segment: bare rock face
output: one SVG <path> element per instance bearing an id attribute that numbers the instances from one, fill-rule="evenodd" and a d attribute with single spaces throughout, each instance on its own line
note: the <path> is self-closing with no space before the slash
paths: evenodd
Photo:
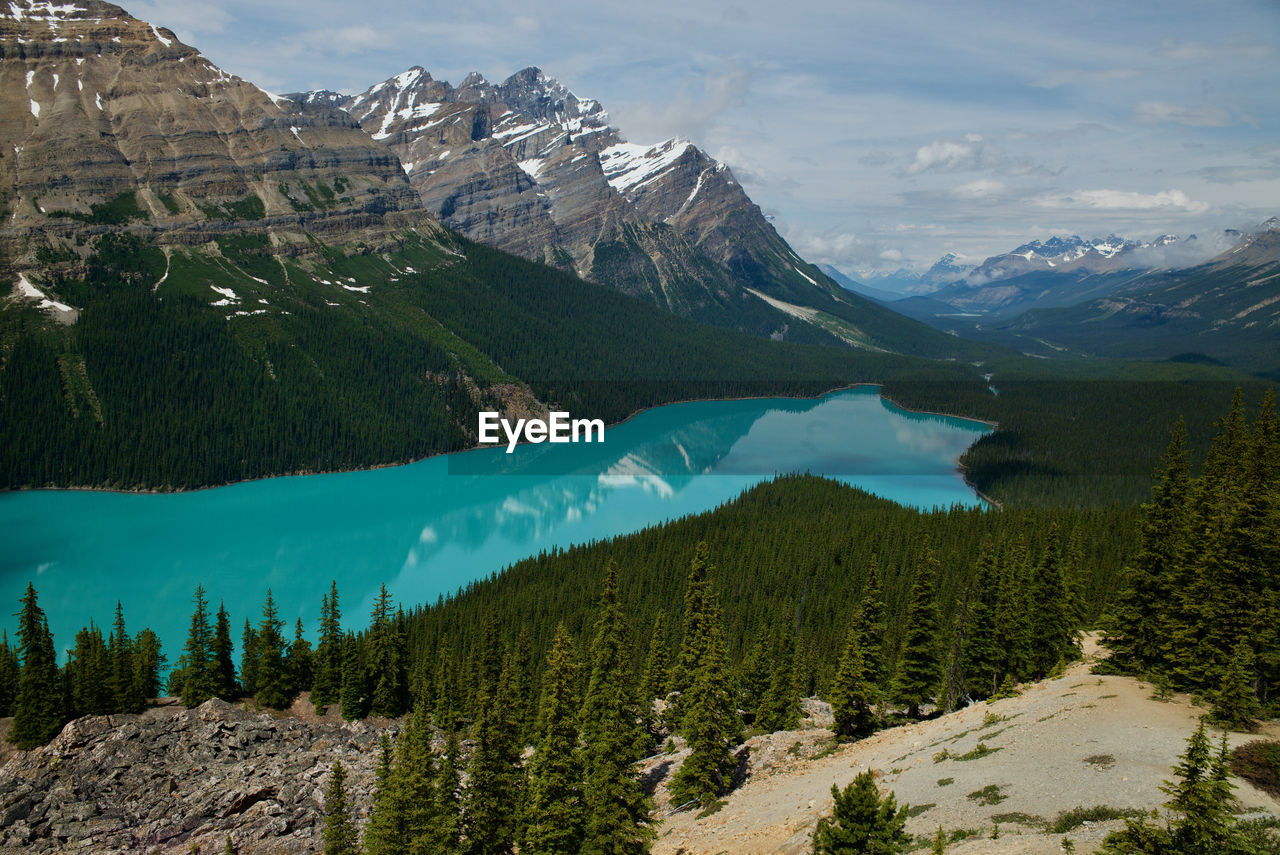
<path id="1" fill-rule="evenodd" d="M 743 306 L 749 304 L 757 322 L 788 321 L 746 289 L 751 288 L 805 303 L 842 292 L 823 275 L 794 255 L 726 167 L 686 140 L 672 139 L 652 146 L 627 143 L 608 123 L 608 115 L 596 100 L 582 99 L 536 68 L 528 68 L 496 85 L 473 73 L 456 88 L 416 66 L 353 97 L 325 91 L 294 95 L 303 104 L 344 108 L 375 138 L 397 153 L 427 210 L 469 238 L 612 285 L 684 315 L 743 325 Z"/>
<path id="2" fill-rule="evenodd" d="M 193 710 L 165 708 L 143 714 L 81 718 L 68 724 L 52 744 L 19 754 L 0 768 L 0 852 L 47 853 L 73 851 L 89 853 L 145 852 L 158 853 L 222 852 L 227 835 L 241 854 L 315 852 L 321 848 L 322 806 L 333 763 L 340 761 L 347 767 L 349 804 L 368 805 L 380 731 L 362 722 L 308 724 L 295 719 L 252 713 L 216 699 Z"/>
<path id="3" fill-rule="evenodd" d="M 411 218 L 419 203 L 394 154 L 371 140 L 345 112 L 321 104 L 305 109 L 220 69 L 165 29 L 154 27 L 101 0 L 7 0 L 0 13 L 0 199 L 5 215 L 0 237 L 12 258 L 25 252 L 24 236 L 65 236 L 115 225 L 193 244 L 251 221 L 279 230 L 282 240 L 304 241 L 303 232 L 346 237 L 361 229 L 382 229 L 393 214 Z"/>

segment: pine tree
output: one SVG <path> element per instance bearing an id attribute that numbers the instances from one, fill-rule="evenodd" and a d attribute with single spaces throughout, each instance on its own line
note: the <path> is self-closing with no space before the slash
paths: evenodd
<path id="1" fill-rule="evenodd" d="M 436 802 L 435 810 L 436 818 L 435 839 L 437 843 L 437 851 L 431 855 L 453 855 L 460 849 L 463 824 L 459 763 L 461 750 L 456 732 L 449 731 L 444 751 L 437 764 L 437 771 L 433 786 Z"/>
<path id="2" fill-rule="evenodd" d="M 237 684 L 233 658 L 233 647 L 231 639 L 230 618 L 224 604 L 220 603 L 216 619 L 212 645 L 211 679 L 214 696 L 227 700 L 236 698 L 239 688 Z"/>
<path id="3" fill-rule="evenodd" d="M 359 838 L 357 827 L 348 804 L 345 784 L 346 770 L 341 761 L 334 763 L 326 792 L 324 806 L 325 823 L 323 831 L 324 855 L 357 855 Z"/>
<path id="4" fill-rule="evenodd" d="M 669 658 L 667 645 L 664 610 L 659 609 L 655 618 L 641 682 L 641 695 L 642 703 L 647 705 L 657 698 L 665 698 L 668 680 Z"/>
<path id="5" fill-rule="evenodd" d="M 654 833 L 648 822 L 650 805 L 639 784 L 634 765 L 641 757 L 637 747 L 643 744 L 630 669 L 630 650 L 626 642 L 625 618 L 618 601 L 616 569 L 611 562 L 608 568 L 599 604 L 590 653 L 592 668 L 581 717 L 583 735 L 587 820 L 581 855 L 629 855 L 647 852 Z"/>
<path id="6" fill-rule="evenodd" d="M 996 551 L 990 539 L 983 542 L 978 559 L 975 577 L 969 599 L 965 640 L 962 650 L 963 670 L 966 685 L 970 693 L 980 699 L 989 697 L 997 692 L 1002 677 L 999 641 L 1000 632 L 997 619 L 1000 574 L 996 565 Z"/>
<path id="7" fill-rule="evenodd" d="M 795 642 L 789 644 L 787 635 L 775 632 L 770 659 L 772 664 L 768 686 L 756 711 L 755 724 L 762 729 L 770 732 L 793 729 L 798 726 L 800 717 L 799 694 L 796 687 L 795 661 L 798 657 Z"/>
<path id="8" fill-rule="evenodd" d="M 272 592 L 268 589 L 261 620 L 255 636 L 255 650 L 256 656 L 255 683 L 257 703 L 261 706 L 283 709 L 290 703 L 289 685 L 284 663 L 285 643 L 281 631 L 284 622 L 279 619 Z"/>
<path id="9" fill-rule="evenodd" d="M 212 634 L 209 623 L 207 604 L 203 587 L 198 585 L 194 595 L 195 609 L 192 614 L 187 642 L 180 662 L 181 678 L 180 690 L 182 703 L 189 708 L 200 705 L 213 696 L 212 669 Z"/>
<path id="10" fill-rule="evenodd" d="M 932 700 L 941 675 L 941 665 L 938 648 L 938 610 L 934 595 L 938 572 L 938 558 L 930 551 L 923 567 L 918 572 L 912 590 L 906 624 L 907 632 L 893 688 L 893 698 L 906 706 L 910 717 L 917 718 L 922 705 Z"/>
<path id="11" fill-rule="evenodd" d="M 1107 632 L 1104 639 L 1111 652 L 1110 662 L 1121 670 L 1135 672 L 1167 665 L 1160 653 L 1166 643 L 1169 630 L 1167 610 L 1172 599 L 1176 565 L 1180 564 L 1188 526 L 1190 483 L 1186 427 L 1180 418 L 1156 471 L 1151 501 L 1144 505 L 1137 552 L 1131 565 L 1125 569 L 1123 583 L 1107 620 Z"/>
<path id="12" fill-rule="evenodd" d="M 854 615 L 830 694 L 830 701 L 834 720 L 833 729 L 837 738 L 860 739 L 872 734 L 876 728 L 873 688 L 867 678 L 862 647 L 863 629 L 863 614 L 860 608 Z"/>
<path id="13" fill-rule="evenodd" d="M 258 642 L 257 633 L 252 627 L 248 618 L 246 617 L 242 633 L 242 644 L 240 682 L 242 689 L 246 695 L 253 696 L 258 692 Z"/>
<path id="14" fill-rule="evenodd" d="M 37 593 L 30 582 L 22 599 L 18 630 L 18 654 L 21 661 L 16 698 L 14 704 L 14 716 L 8 739 L 21 749 L 30 749 L 48 743 L 59 731 L 63 723 L 61 712 L 62 700 L 53 642 L 43 610 L 39 607 Z"/>
<path id="15" fill-rule="evenodd" d="M 159 676 L 166 661 L 158 636 L 150 628 L 145 628 L 135 637 L 133 662 L 134 676 L 134 694 L 141 699 L 149 699 L 157 696 L 159 692 Z"/>
<path id="16" fill-rule="evenodd" d="M 434 839 L 436 798 L 433 791 L 434 763 L 430 747 L 430 731 L 426 709 L 420 706 L 407 719 L 405 729 L 395 743 L 394 758 L 388 761 L 386 770 L 380 774 L 378 790 L 366 829 L 365 848 L 368 855 L 398 855 L 402 853 L 431 852 L 438 848 Z"/>
<path id="17" fill-rule="evenodd" d="M 0 717 L 13 716 L 20 678 L 20 668 L 18 654 L 10 647 L 6 631 L 0 631 Z"/>
<path id="18" fill-rule="evenodd" d="M 394 750 L 391 738 L 385 731 L 380 737 L 378 762 L 375 771 L 375 783 L 369 817 L 364 827 L 362 841 L 365 855 L 399 855 L 402 851 L 404 817 L 401 812 L 403 806 L 397 797 L 392 779 L 394 764 Z"/>
<path id="19" fill-rule="evenodd" d="M 873 560 L 870 564 L 859 609 L 862 621 L 859 642 L 863 655 L 866 679 L 875 690 L 883 688 L 888 678 L 889 663 L 885 661 L 884 651 L 885 643 L 885 605 L 878 563 Z"/>
<path id="20" fill-rule="evenodd" d="M 834 784 L 831 791 L 834 802 L 832 816 L 820 818 L 812 839 L 814 855 L 852 855 L 857 852 L 878 855 L 895 855 L 907 852 L 911 846 L 911 838 L 904 829 L 908 814 L 906 805 L 899 809 L 892 791 L 881 799 L 872 772 L 861 772 L 843 791 Z"/>
<path id="21" fill-rule="evenodd" d="M 534 754 L 529 762 L 528 821 L 521 848 L 522 855 L 565 855 L 578 852 L 582 844 L 585 822 L 581 759 L 578 747 L 577 715 L 581 705 L 576 691 L 578 666 L 574 660 L 573 647 L 564 627 L 559 625 L 548 657 L 540 706 L 539 737 Z"/>
<path id="22" fill-rule="evenodd" d="M 290 695 L 295 695 L 306 690 L 313 684 L 313 653 L 310 645 L 303 635 L 302 620 L 298 618 L 295 624 L 295 638 L 290 646 L 285 659 L 285 669 Z"/>
<path id="23" fill-rule="evenodd" d="M 1231 661 L 1213 698 L 1212 718 L 1215 723 L 1233 730 L 1251 731 L 1255 729 L 1262 710 L 1254 690 L 1253 655 L 1248 643 L 1238 642 L 1234 650 Z"/>
<path id="24" fill-rule="evenodd" d="M 404 648 L 404 639 L 392 617 L 390 596 L 384 583 L 374 606 L 367 641 L 368 684 L 371 688 L 369 711 L 372 716 L 396 716 L 403 713 L 407 695 L 407 659 Z"/>
<path id="25" fill-rule="evenodd" d="M 72 718 L 88 715 L 104 715 L 113 710 L 114 700 L 111 690 L 109 657 L 106 645 L 98 628 L 91 623 L 89 627 L 82 629 L 77 633 L 75 646 L 63 671 L 63 684 L 70 702 L 65 704 L 65 717 Z"/>
<path id="26" fill-rule="evenodd" d="M 362 646 L 353 633 L 347 632 L 342 644 L 343 660 L 341 691 L 341 714 L 344 719 L 351 720 L 363 718 L 367 711 L 367 693 L 364 666 L 362 659 Z"/>
<path id="27" fill-rule="evenodd" d="M 332 581 L 330 592 L 323 596 L 320 621 L 319 639 L 315 654 L 315 674 L 311 689 L 311 700 L 318 714 L 323 714 L 325 708 L 340 699 L 343 671 L 341 618 L 336 581 Z"/>
<path id="28" fill-rule="evenodd" d="M 1068 588 L 1063 573 L 1059 534 L 1056 525 L 1051 527 L 1043 555 L 1033 570 L 1030 593 L 1031 603 L 1030 619 L 1031 637 L 1031 677 L 1036 680 L 1047 676 L 1059 665 L 1074 658 L 1079 651 L 1071 618 L 1071 605 Z"/>
<path id="29" fill-rule="evenodd" d="M 145 708 L 146 699 L 137 692 L 134 677 L 134 645 L 126 630 L 122 605 L 118 600 L 116 608 L 116 615 L 108 645 L 110 667 L 109 690 L 112 697 L 114 710 L 122 712 L 140 712 Z"/>
<path id="30" fill-rule="evenodd" d="M 455 655 L 446 635 L 438 647 L 433 694 L 435 699 L 434 716 L 436 726 L 450 732 L 454 731 L 457 725 L 460 712 L 460 701 L 456 680 L 457 668 Z"/>
<path id="31" fill-rule="evenodd" d="M 518 832 L 515 809 L 520 803 L 523 779 L 520 763 L 520 746 L 516 743 L 511 696 L 511 673 L 504 667 L 494 684 L 488 683 L 480 688 L 477 698 L 477 715 L 474 732 L 475 746 L 469 767 L 469 785 L 464 793 L 467 851 L 470 855 L 506 855 L 513 852 Z"/>

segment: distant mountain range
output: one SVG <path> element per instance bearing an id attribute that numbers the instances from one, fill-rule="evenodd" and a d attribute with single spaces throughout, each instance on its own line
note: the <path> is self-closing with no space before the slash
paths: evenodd
<path id="1" fill-rule="evenodd" d="M 1058 308 L 1034 309 L 988 328 L 995 339 L 1029 350 L 1133 358 L 1213 359 L 1274 377 L 1280 377 L 1280 220 L 1271 219 L 1228 250 L 1203 263 L 1180 269 L 1151 271 L 1129 279 L 1108 294 Z"/>

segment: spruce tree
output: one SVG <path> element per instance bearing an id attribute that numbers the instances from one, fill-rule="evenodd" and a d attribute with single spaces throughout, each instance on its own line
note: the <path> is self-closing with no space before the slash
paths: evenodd
<path id="1" fill-rule="evenodd" d="M 861 631 L 859 641 L 863 656 L 866 679 L 879 694 L 888 679 L 889 664 L 884 654 L 886 630 L 885 621 L 886 610 L 878 562 L 871 560 L 859 608 L 861 615 Z"/>
<path id="2" fill-rule="evenodd" d="M 1131 564 L 1125 569 L 1121 587 L 1107 619 L 1104 640 L 1111 651 L 1110 663 L 1125 672 L 1141 672 L 1151 668 L 1166 668 L 1168 663 L 1163 654 L 1170 630 L 1168 610 L 1173 599 L 1177 566 L 1183 562 L 1183 549 L 1189 528 L 1188 521 L 1190 482 L 1186 427 L 1180 418 L 1156 470 L 1151 502 L 1142 505 L 1143 519 L 1140 527 L 1138 549 Z"/>
<path id="3" fill-rule="evenodd" d="M 812 839 L 814 855 L 852 855 L 857 852 L 878 855 L 895 855 L 909 851 L 912 838 L 903 830 L 909 813 L 906 806 L 899 808 L 892 792 L 881 798 L 872 773 L 865 770 L 842 790 L 834 784 L 831 791 L 834 802 L 832 816 L 820 818 Z"/>
<path id="4" fill-rule="evenodd" d="M 114 711 L 134 713 L 143 711 L 147 700 L 137 692 L 134 677 L 134 643 L 127 633 L 122 605 L 118 600 L 116 608 L 116 614 L 108 644 L 108 650 L 110 665 L 109 690 L 113 699 Z"/>
<path id="5" fill-rule="evenodd" d="M 404 817 L 402 812 L 404 805 L 397 796 L 392 778 L 394 763 L 394 750 L 390 735 L 385 732 L 380 736 L 378 761 L 375 770 L 375 782 L 369 817 L 363 829 L 362 842 L 365 855 L 398 855 L 402 852 Z"/>
<path id="6" fill-rule="evenodd" d="M 257 633 L 252 627 L 248 618 L 245 618 L 242 636 L 240 683 L 245 695 L 254 696 L 258 690 L 258 642 Z"/>
<path id="7" fill-rule="evenodd" d="M 279 709 L 287 707 L 291 699 L 284 660 L 285 654 L 285 642 L 281 630 L 284 622 L 280 618 L 269 588 L 263 608 L 263 614 L 255 636 L 255 649 L 256 657 L 255 680 L 256 697 L 258 705 Z"/>
<path id="8" fill-rule="evenodd" d="M 1234 650 L 1231 661 L 1213 698 L 1211 717 L 1216 724 L 1232 730 L 1251 731 L 1255 729 L 1262 710 L 1254 690 L 1253 655 L 1248 643 L 1238 642 Z"/>
<path id="9" fill-rule="evenodd" d="M 681 726 L 691 750 L 672 779 L 670 789 L 673 801 L 680 803 L 696 800 L 706 809 L 730 788 L 735 761 L 731 752 L 740 735 L 740 725 L 727 682 L 727 656 L 719 604 L 709 577 L 712 568 L 707 565 L 704 551 L 691 566 L 690 584 L 702 589 L 694 601 L 701 614 L 686 621 L 697 627 L 700 637 L 695 643 L 700 655 L 689 659 L 686 672 L 693 679 L 681 699 Z M 786 669 L 784 688 L 776 689 L 779 700 L 785 696 L 789 701 L 792 690 L 790 670 Z M 768 711 L 780 715 L 786 712 L 783 703 L 777 703 L 778 709 Z"/>
<path id="10" fill-rule="evenodd" d="M 930 551 L 923 566 L 919 569 L 912 590 L 906 622 L 906 635 L 893 687 L 893 699 L 907 707 L 908 715 L 913 718 L 919 717 L 920 706 L 932 700 L 941 676 L 941 665 L 938 640 L 938 609 L 935 600 L 935 589 L 938 573 L 938 558 Z"/>
<path id="11" fill-rule="evenodd" d="M 466 825 L 466 852 L 470 855 L 507 855 L 514 850 L 518 832 L 516 810 L 522 796 L 523 774 L 520 764 L 521 746 L 515 741 L 515 725 L 510 691 L 512 675 L 504 668 L 495 683 L 482 686 L 477 696 L 477 715 L 473 736 L 475 744 L 469 767 L 469 784 L 464 793 L 464 814 Z"/>
<path id="12" fill-rule="evenodd" d="M 463 825 L 460 770 L 461 749 L 456 732 L 450 730 L 448 734 L 444 751 L 437 764 L 436 777 L 432 785 L 436 801 L 435 811 L 436 817 L 435 839 L 438 847 L 434 855 L 453 855 L 460 850 Z"/>
<path id="13" fill-rule="evenodd" d="M 1073 659 L 1079 651 L 1071 619 L 1072 607 L 1067 583 L 1063 574 L 1061 549 L 1059 536 L 1056 525 L 1051 527 L 1043 555 L 1036 565 L 1032 574 L 1030 596 L 1031 603 L 1030 620 L 1031 638 L 1030 655 L 1032 679 L 1039 679 L 1049 675 L 1057 666 Z"/>
<path id="14" fill-rule="evenodd" d="M 207 604 L 203 587 L 198 585 L 193 598 L 195 606 L 191 619 L 188 637 L 180 662 L 181 676 L 180 691 L 182 704 L 189 708 L 200 705 L 213 696 L 212 665 L 212 633 L 210 628 Z"/>
<path id="15" fill-rule="evenodd" d="M 332 581 L 330 592 L 323 597 L 322 602 L 318 643 L 315 653 L 315 665 L 314 678 L 311 687 L 311 700 L 318 714 L 323 714 L 325 708 L 340 699 L 343 673 L 341 617 L 336 581 Z"/>
<path id="16" fill-rule="evenodd" d="M 135 696 L 145 700 L 156 697 L 159 693 L 159 677 L 166 661 L 158 636 L 150 628 L 145 628 L 135 637 L 133 663 Z"/>
<path id="17" fill-rule="evenodd" d="M 30 582 L 21 601 L 22 608 L 18 615 L 18 655 L 21 661 L 16 698 L 14 704 L 14 716 L 8 739 L 21 749 L 29 749 L 48 743 L 59 731 L 63 723 L 61 712 L 62 700 L 53 641 L 43 610 L 39 607 L 37 593 Z"/>
<path id="18" fill-rule="evenodd" d="M 220 603 L 216 619 L 212 645 L 211 679 L 214 696 L 227 700 L 235 698 L 238 692 L 233 656 L 233 646 L 231 638 L 230 619 L 224 604 Z"/>
<path id="19" fill-rule="evenodd" d="M 797 658 L 796 644 L 785 633 L 777 632 L 774 636 L 770 660 L 772 665 L 768 686 L 755 713 L 755 724 L 762 729 L 769 732 L 793 729 L 798 726 L 800 717 L 799 694 L 796 687 L 795 663 Z"/>
<path id="20" fill-rule="evenodd" d="M 392 616 L 390 596 L 384 583 L 375 602 L 366 644 L 368 683 L 371 689 L 369 713 L 376 716 L 397 716 L 403 713 L 407 697 L 407 660 L 404 647 L 404 639 Z"/>
<path id="21" fill-rule="evenodd" d="M 641 682 L 641 701 L 646 707 L 658 698 L 665 698 L 668 680 L 669 656 L 666 637 L 665 610 L 659 609 L 654 621 Z"/>
<path id="22" fill-rule="evenodd" d="M 367 712 L 367 692 L 364 667 L 362 659 L 362 645 L 353 633 L 347 632 L 342 644 L 343 662 L 341 689 L 341 714 L 344 719 L 351 720 L 363 718 Z"/>
<path id="23" fill-rule="evenodd" d="M 75 646 L 63 671 L 63 683 L 69 700 L 64 711 L 66 717 L 73 718 L 85 715 L 104 715 L 114 710 L 114 698 L 111 689 L 111 671 L 107 647 L 100 630 L 90 622 L 90 626 L 82 629 L 77 633 Z"/>
<path id="24" fill-rule="evenodd" d="M 578 852 L 582 845 L 586 816 L 582 786 L 582 769 L 578 743 L 578 713 L 581 705 L 577 690 L 577 671 L 572 642 L 561 624 L 557 630 L 547 661 L 539 717 L 539 737 L 534 754 L 529 762 L 528 820 L 521 850 L 522 855 L 564 855 Z"/>
<path id="25" fill-rule="evenodd" d="M 862 739 L 876 730 L 876 718 L 874 710 L 874 690 L 867 678 L 862 644 L 863 632 L 863 613 L 859 608 L 854 616 L 829 697 L 833 715 L 833 731 L 838 738 L 851 739 Z"/>
<path id="26" fill-rule="evenodd" d="M 438 647 L 434 680 L 434 719 L 437 727 L 453 733 L 456 728 L 460 712 L 460 699 L 456 681 L 457 667 L 455 655 L 446 635 Z"/>
<path id="27" fill-rule="evenodd" d="M 290 695 L 296 695 L 312 686 L 314 659 L 310 643 L 304 638 L 302 622 L 299 617 L 295 624 L 295 636 L 285 658 L 285 669 Z"/>
<path id="28" fill-rule="evenodd" d="M 346 769 L 339 760 L 332 768 L 329 785 L 326 790 L 323 810 L 325 818 L 323 833 L 324 855 L 357 855 L 359 839 L 358 830 L 349 806 L 345 783 Z"/>
<path id="29" fill-rule="evenodd" d="M 647 852 L 654 833 L 648 821 L 650 804 L 640 786 L 634 764 L 643 757 L 636 748 L 644 743 L 631 678 L 631 651 L 626 641 L 625 617 L 619 604 L 615 566 L 610 561 L 600 599 L 590 652 L 591 672 L 581 717 L 583 736 L 587 819 L 581 855 L 630 855 Z"/>
<path id="30" fill-rule="evenodd" d="M 394 744 L 394 757 L 386 761 L 387 767 L 379 773 L 378 789 L 365 833 L 365 847 L 367 855 L 399 855 L 418 852 L 427 853 L 438 849 L 434 837 L 436 800 L 433 790 L 434 764 L 430 746 L 430 732 L 427 712 L 420 706 L 407 718 L 405 729 Z"/>
<path id="31" fill-rule="evenodd" d="M 0 631 L 0 717 L 12 716 L 18 691 L 20 670 L 18 654 L 10 647 L 6 631 Z"/>
<path id="32" fill-rule="evenodd" d="M 968 603 L 966 633 L 961 655 L 966 687 L 974 697 L 981 699 L 995 695 L 1003 676 L 1001 667 L 1000 630 L 997 619 L 1000 576 L 996 563 L 996 550 L 990 539 L 983 542 L 977 562 L 976 573 Z"/>

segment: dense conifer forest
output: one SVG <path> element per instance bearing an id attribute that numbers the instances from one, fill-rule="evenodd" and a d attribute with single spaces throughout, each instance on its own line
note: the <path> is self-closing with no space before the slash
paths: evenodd
<path id="1" fill-rule="evenodd" d="M 644 852 L 651 838 L 650 805 L 631 765 L 676 734 L 692 749 L 669 785 L 684 808 L 711 809 L 734 786 L 732 750 L 747 734 L 796 726 L 802 696 L 830 700 L 839 737 L 855 740 L 886 726 L 1012 691 L 1016 683 L 1050 676 L 1077 655 L 1079 630 L 1102 626 L 1115 655 L 1110 666 L 1203 694 L 1223 724 L 1242 728 L 1277 709 L 1280 596 L 1275 527 L 1280 517 L 1280 430 L 1270 394 L 1252 415 L 1238 393 L 1195 477 L 1183 424 L 1177 426 L 1144 506 L 911 510 L 830 480 L 794 474 L 760 485 L 718 509 L 624 537 L 535 556 L 430 605 L 402 609 L 383 588 L 361 632 L 346 631 L 338 587 L 321 592 L 321 616 L 314 648 L 299 621 L 290 635 L 269 592 L 259 616 L 244 616 L 236 669 L 231 616 L 201 587 L 194 592 L 188 639 L 168 674 L 167 691 L 193 707 L 212 697 L 247 697 L 262 707 L 284 708 L 305 690 L 319 712 L 331 706 L 348 718 L 408 715 L 399 737 L 384 742 L 372 814 L 358 830 L 337 769 L 327 799 L 329 851 L 402 852 Z M 119 604 L 108 636 L 92 624 L 78 633 L 61 667 L 33 586 L 20 602 L 17 644 L 0 643 L 0 715 L 14 715 L 10 739 L 24 748 L 43 744 L 74 716 L 139 710 L 158 693 L 166 659 L 149 629 L 130 635 Z"/>

